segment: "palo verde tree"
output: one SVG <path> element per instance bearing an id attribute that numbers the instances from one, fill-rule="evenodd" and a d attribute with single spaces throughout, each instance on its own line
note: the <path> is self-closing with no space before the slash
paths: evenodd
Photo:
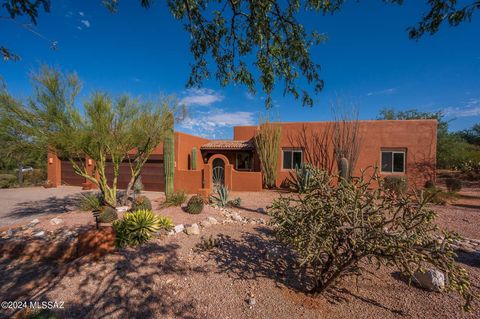
<path id="1" fill-rule="evenodd" d="M 188 82 L 190 86 L 202 85 L 203 80 L 214 76 L 221 85 L 235 83 L 245 85 L 253 94 L 258 86 L 267 94 L 266 105 L 271 106 L 270 94 L 278 82 L 284 82 L 283 92 L 301 99 L 304 105 L 313 105 L 313 100 L 305 87 L 298 84 L 301 77 L 317 92 L 321 91 L 324 85 L 319 73 L 320 67 L 311 57 L 311 48 L 326 39 L 318 30 L 307 30 L 302 22 L 302 13 L 332 14 L 339 11 L 347 0 L 298 0 L 290 1 L 272 0 L 268 1 L 260 0 L 249 1 L 243 0 L 169 0 L 161 4 L 163 9 L 168 10 L 177 20 L 181 21 L 190 37 L 190 50 L 194 60 Z M 463 2 L 452 0 L 425 0 L 426 11 L 419 22 L 408 30 L 409 37 L 417 40 L 425 34 L 435 34 L 444 23 L 454 27 L 471 19 L 480 6 L 480 0 L 471 0 Z M 0 16 L 2 20 L 16 19 L 20 16 L 26 16 L 36 26 L 40 11 L 49 12 L 52 2 L 48 0 L 0 0 L 1 6 L 7 14 Z M 19 56 L 0 44 L 0 53 L 6 59 L 17 60 Z M 120 0 L 102 0 L 103 4 L 112 12 L 118 10 Z M 140 5 L 145 8 L 152 6 L 153 0 L 139 0 Z M 382 0 L 388 4 L 402 4 L 404 0 Z M 217 66 L 212 70 L 208 65 Z M 52 42 L 52 47 L 56 48 L 56 43 Z"/>
<path id="2" fill-rule="evenodd" d="M 131 176 L 124 199 L 128 197 L 131 190 L 149 156 L 157 145 L 163 140 L 166 129 L 170 127 L 170 117 L 177 109 L 175 103 L 170 99 L 165 99 L 158 103 L 141 103 L 127 96 L 115 99 L 104 93 L 98 92 L 93 94 L 80 111 L 74 103 L 81 87 L 78 77 L 74 74 L 64 74 L 52 68 L 44 67 L 33 78 L 35 95 L 24 105 L 18 102 L 1 104 L 2 109 L 9 113 L 16 122 L 31 134 L 31 138 L 42 144 L 47 145 L 61 157 L 70 161 L 76 174 L 84 177 L 97 186 L 103 195 L 106 204 L 114 207 L 117 202 L 117 184 L 121 163 L 128 162 L 131 172 Z M 89 174 L 87 157 L 94 162 L 93 173 Z M 111 163 L 112 170 L 110 179 L 107 170 L 107 163 Z"/>

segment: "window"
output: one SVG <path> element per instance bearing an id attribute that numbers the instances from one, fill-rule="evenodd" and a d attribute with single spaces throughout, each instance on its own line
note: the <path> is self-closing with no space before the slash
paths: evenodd
<path id="1" fill-rule="evenodd" d="M 282 168 L 285 169 L 293 169 L 296 167 L 300 167 L 303 161 L 302 151 L 300 150 L 283 150 L 283 163 Z"/>
<path id="2" fill-rule="evenodd" d="M 236 169 L 239 170 L 250 170 L 251 168 L 251 157 L 250 153 L 242 152 L 238 152 L 236 155 Z"/>
<path id="3" fill-rule="evenodd" d="M 405 173 L 405 151 L 381 151 L 381 172 L 394 173 Z"/>

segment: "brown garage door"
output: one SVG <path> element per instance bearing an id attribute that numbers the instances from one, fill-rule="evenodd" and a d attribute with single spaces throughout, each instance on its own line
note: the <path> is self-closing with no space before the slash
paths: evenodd
<path id="1" fill-rule="evenodd" d="M 143 168 L 141 174 L 141 180 L 144 186 L 144 189 L 148 191 L 164 191 L 164 179 L 163 156 L 159 155 L 152 155 L 146 163 Z M 117 187 L 120 189 L 126 189 L 131 177 L 130 166 L 128 162 L 125 162 L 120 165 L 120 173 L 117 179 Z M 110 185 L 112 181 L 113 177 L 113 168 L 111 163 L 107 161 L 106 170 L 107 179 Z"/>
<path id="2" fill-rule="evenodd" d="M 78 175 L 74 172 L 73 165 L 67 160 L 62 160 L 61 163 L 61 183 L 65 185 L 76 186 L 82 186 L 86 179 Z"/>

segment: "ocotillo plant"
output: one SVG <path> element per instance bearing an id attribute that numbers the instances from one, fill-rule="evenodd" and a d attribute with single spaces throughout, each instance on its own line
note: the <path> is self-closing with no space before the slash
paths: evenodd
<path id="1" fill-rule="evenodd" d="M 166 134 L 164 142 L 164 161 L 165 183 L 165 194 L 168 198 L 168 196 L 173 193 L 174 189 L 174 136 L 172 128 Z"/>
<path id="2" fill-rule="evenodd" d="M 192 170 L 196 170 L 196 163 L 197 155 L 197 151 L 196 147 L 193 147 L 191 153 L 191 168 Z"/>

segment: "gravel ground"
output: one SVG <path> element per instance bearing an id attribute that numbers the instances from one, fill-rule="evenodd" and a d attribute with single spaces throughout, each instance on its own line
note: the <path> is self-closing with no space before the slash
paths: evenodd
<path id="1" fill-rule="evenodd" d="M 463 313 L 460 308 L 461 298 L 454 294 L 427 292 L 409 285 L 392 269 L 367 267 L 371 272 L 356 284 L 355 279 L 346 279 L 336 289 L 318 297 L 312 297 L 304 294 L 305 282 L 300 281 L 297 270 L 289 266 L 293 254 L 275 241 L 268 226 L 242 224 L 217 224 L 204 229 L 201 236 L 189 236 L 182 234 L 157 238 L 139 249 L 125 249 L 94 262 L 82 258 L 66 265 L 24 263 L 0 258 L 0 300 L 40 300 L 63 301 L 65 308 L 57 312 L 65 318 L 313 318 L 480 318 L 480 304 L 475 301 L 475 312 Z M 437 223 L 470 238 L 480 239 L 480 231 L 475 229 L 479 224 L 480 210 L 471 207 L 449 206 L 445 207 L 434 207 L 438 214 Z M 239 193 L 244 209 L 238 210 L 242 216 L 253 218 L 265 218 L 265 214 L 257 212 L 257 208 L 265 208 L 279 193 L 270 191 L 259 193 Z M 209 207 L 199 215 L 188 215 L 178 207 L 156 211 L 172 217 L 176 223 L 191 223 L 213 216 L 220 220 L 222 216 L 218 210 Z M 476 293 L 480 294 L 480 261 L 477 255 L 460 253 L 458 261 L 469 273 Z M 211 235 L 220 239 L 220 247 L 205 251 L 198 251 L 197 245 L 202 239 Z M 150 196 L 156 204 L 162 201 L 161 197 Z M 9 317 L 12 313 L 4 311 L 0 317 Z M 469 204 L 476 206 L 479 200 Z"/>

